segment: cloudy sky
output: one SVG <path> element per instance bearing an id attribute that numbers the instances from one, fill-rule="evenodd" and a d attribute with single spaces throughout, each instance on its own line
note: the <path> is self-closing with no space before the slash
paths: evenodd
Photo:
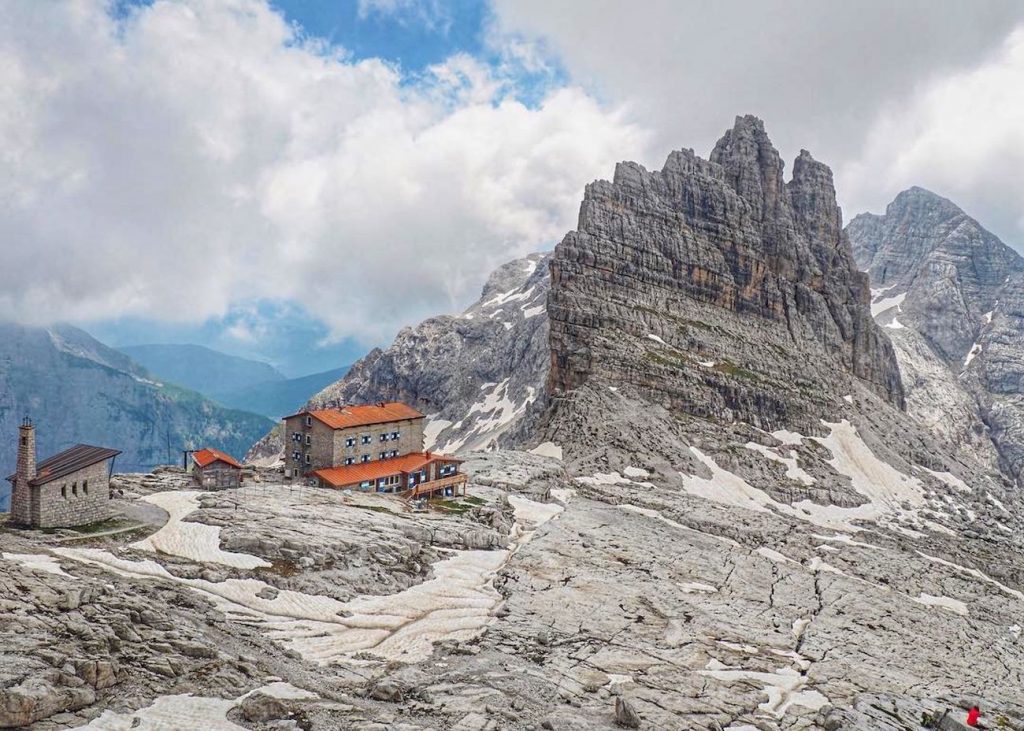
<path id="1" fill-rule="evenodd" d="M 573 224 L 584 183 L 610 174 L 615 161 L 632 158 L 655 168 L 672 148 L 691 147 L 704 155 L 737 113 L 757 113 L 787 160 L 805 147 L 834 168 L 845 215 L 882 208 L 898 191 L 916 183 L 950 197 L 1014 247 L 1024 246 L 1024 4 L 1016 0 L 863 2 L 650 0 L 645 2 L 594 0 L 159 0 L 148 2 L 4 0 L 0 16 L 0 318 L 32 323 L 74 321 L 111 343 L 190 341 L 269 360 L 293 375 L 334 367 L 430 314 L 459 310 L 475 298 L 489 270 L 505 260 L 554 245 Z"/>

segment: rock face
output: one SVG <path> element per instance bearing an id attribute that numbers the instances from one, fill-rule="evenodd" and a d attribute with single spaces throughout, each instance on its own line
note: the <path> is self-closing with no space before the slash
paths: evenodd
<path id="1" fill-rule="evenodd" d="M 306 406 L 318 408 L 396 400 L 410 404 L 428 415 L 426 449 L 456 453 L 520 440 L 545 403 L 544 386 L 548 364 L 548 330 L 545 304 L 550 283 L 547 255 L 537 254 L 503 265 L 490 276 L 479 300 L 460 315 L 440 315 L 401 331 L 389 349 L 375 349 L 352 366 L 345 377 L 314 396 Z M 274 432 L 259 442 L 248 455 L 254 459 L 272 458 L 281 452 L 280 437 Z"/>
<path id="2" fill-rule="evenodd" d="M 851 379 L 862 382 L 889 404 L 902 405 L 903 393 L 891 344 L 870 318 L 868 279 L 854 269 L 828 168 L 801 151 L 789 183 L 783 181 L 783 164 L 758 119 L 744 116 L 716 145 L 708 161 L 687 150 L 671 153 L 662 171 L 650 172 L 635 163 L 618 164 L 613 181 L 599 181 L 587 186 L 576 229 L 557 246 L 552 263 L 553 285 L 549 300 L 552 359 L 550 386 L 555 397 L 592 380 L 629 384 L 646 397 L 671 409 L 715 420 L 740 420 L 765 429 L 810 425 L 849 391 Z"/>
<path id="3" fill-rule="evenodd" d="M 208 445 L 239 455 L 268 428 L 269 420 L 254 414 L 226 409 L 191 391 L 161 384 L 126 356 L 99 343 L 85 332 L 72 327 L 35 328 L 0 323 L 0 475 L 6 476 L 14 470 L 18 425 L 25 414 L 31 416 L 37 425 L 37 455 L 42 459 L 80 441 L 121 449 L 117 464 L 122 469 L 147 469 L 153 465 L 180 460 L 182 448 Z M 6 509 L 8 483 L 0 481 L 0 509 Z"/>
<path id="4" fill-rule="evenodd" d="M 931 377 L 905 379 L 911 411 L 933 421 L 926 413 L 936 404 L 955 401 L 972 405 L 966 416 L 960 408 L 944 410 L 947 427 L 955 441 L 983 454 L 989 439 L 997 447 L 1003 468 L 1019 479 L 1024 464 L 1024 322 L 1021 318 L 1024 304 L 1024 260 L 953 203 L 926 190 L 914 187 L 898 195 L 883 215 L 861 214 L 846 227 L 859 265 L 870 273 L 873 290 L 873 310 L 879 322 L 886 325 L 898 350 L 903 373 L 930 371 Z"/>

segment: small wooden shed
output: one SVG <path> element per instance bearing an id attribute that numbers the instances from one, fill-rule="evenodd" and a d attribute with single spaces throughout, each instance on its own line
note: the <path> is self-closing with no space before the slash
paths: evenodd
<path id="1" fill-rule="evenodd" d="M 242 465 L 228 454 L 212 448 L 205 448 L 192 453 L 193 464 L 192 471 L 193 476 L 199 485 L 208 488 L 222 488 L 237 487 L 241 485 L 242 475 Z"/>

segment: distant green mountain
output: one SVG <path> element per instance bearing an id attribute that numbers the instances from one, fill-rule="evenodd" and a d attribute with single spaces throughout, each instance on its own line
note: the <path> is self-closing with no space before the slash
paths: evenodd
<path id="1" fill-rule="evenodd" d="M 345 376 L 351 366 L 344 366 L 337 369 L 293 379 L 269 381 L 213 395 L 217 401 L 227 406 L 261 414 L 277 420 L 298 410 L 314 395 L 324 388 Z"/>
<path id="2" fill-rule="evenodd" d="M 1 479 L 15 470 L 17 427 L 23 416 L 31 416 L 37 427 L 37 457 L 41 459 L 81 442 L 115 448 L 124 452 L 116 460 L 117 471 L 147 470 L 158 464 L 181 462 L 181 449 L 211 446 L 239 457 L 275 424 L 264 416 L 224 407 L 197 393 L 177 386 L 165 385 L 122 353 L 107 347 L 79 329 L 66 326 L 43 328 L 0 323 L 0 509 L 6 510 L 10 484 Z"/>
<path id="3" fill-rule="evenodd" d="M 193 390 L 212 398 L 219 394 L 245 388 L 259 384 L 285 380 L 285 376 L 267 363 L 225 354 L 200 345 L 184 344 L 150 344 L 120 347 L 119 350 L 161 380 Z"/>

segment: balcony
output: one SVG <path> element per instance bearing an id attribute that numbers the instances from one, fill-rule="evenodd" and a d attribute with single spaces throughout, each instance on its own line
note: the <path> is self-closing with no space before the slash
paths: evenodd
<path id="1" fill-rule="evenodd" d="M 465 495 L 465 486 L 469 480 L 465 474 L 458 473 L 453 475 L 421 483 L 413 488 L 401 493 L 401 495 L 407 499 L 414 499 L 418 497 L 433 497 L 435 492 L 442 491 L 448 487 L 454 487 L 453 496 Z"/>

